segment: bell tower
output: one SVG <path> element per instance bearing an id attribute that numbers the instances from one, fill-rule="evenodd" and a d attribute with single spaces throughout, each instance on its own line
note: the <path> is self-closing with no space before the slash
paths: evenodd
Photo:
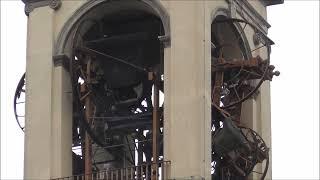
<path id="1" fill-rule="evenodd" d="M 23 0 L 28 21 L 26 73 L 25 77 L 26 93 L 25 136 L 24 179 L 33 179 L 150 179 L 271 179 L 271 138 L 270 83 L 274 75 L 278 76 L 279 72 L 270 63 L 271 46 L 275 43 L 266 36 L 270 25 L 267 21 L 266 6 L 284 3 L 283 0 L 225 0 L 217 1 L 195 0 L 79 0 L 75 1 L 61 0 Z"/>

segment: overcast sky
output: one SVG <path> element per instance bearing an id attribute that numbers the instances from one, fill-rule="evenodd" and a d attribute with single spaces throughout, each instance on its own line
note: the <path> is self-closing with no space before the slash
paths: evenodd
<path id="1" fill-rule="evenodd" d="M 292 1 L 285 1 L 284 5 L 271 6 L 268 10 L 268 20 L 272 26 L 269 32 L 269 37 L 274 40 L 276 44 L 272 47 L 271 62 L 281 71 L 281 75 L 275 78 L 271 84 L 272 123 L 273 177 L 291 179 L 295 178 L 300 179 L 304 179 L 308 178 L 319 179 L 319 1 Z"/>
<path id="2" fill-rule="evenodd" d="M 269 37 L 277 43 L 272 48 L 271 61 L 281 73 L 281 77 L 275 77 L 271 84 L 272 108 L 272 146 L 273 160 L 272 167 L 274 179 L 319 179 L 319 1 L 297 1 L 291 0 L 282 5 L 272 6 L 268 8 L 268 21 L 272 26 L 269 30 Z M 14 117 L 13 108 L 13 97 L 16 86 L 20 78 L 25 71 L 26 27 L 27 27 L 23 4 L 19 1 L 5 1 L 1 0 L 1 179 L 21 179 L 23 176 L 23 132 L 19 129 Z"/>

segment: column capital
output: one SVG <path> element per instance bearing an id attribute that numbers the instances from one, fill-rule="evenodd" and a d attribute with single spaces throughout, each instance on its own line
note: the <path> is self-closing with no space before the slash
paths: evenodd
<path id="1" fill-rule="evenodd" d="M 22 0 L 25 5 L 25 13 L 27 16 L 36 8 L 41 7 L 48 6 L 52 9 L 54 10 L 58 10 L 61 6 L 62 3 L 61 0 Z"/>
<path id="2" fill-rule="evenodd" d="M 65 68 L 68 72 L 69 68 L 69 64 L 70 60 L 68 56 L 64 54 L 59 54 L 61 55 L 54 55 L 53 58 L 53 62 L 55 67 L 61 66 Z"/>

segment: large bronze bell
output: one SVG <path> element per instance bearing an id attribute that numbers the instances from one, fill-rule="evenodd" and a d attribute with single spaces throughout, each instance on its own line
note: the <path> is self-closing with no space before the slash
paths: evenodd
<path id="1" fill-rule="evenodd" d="M 245 138 L 245 137 L 241 132 L 239 128 L 235 125 L 231 118 L 226 118 L 223 122 L 223 126 L 222 128 L 217 130 L 217 132 L 212 138 L 214 152 L 221 156 L 223 156 L 232 151 L 239 148 L 244 148 L 247 150 L 249 150 L 248 142 Z"/>

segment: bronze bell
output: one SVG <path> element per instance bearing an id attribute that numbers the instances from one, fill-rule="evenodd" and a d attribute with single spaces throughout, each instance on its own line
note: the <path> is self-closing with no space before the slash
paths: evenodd
<path id="1" fill-rule="evenodd" d="M 248 143 L 244 136 L 239 129 L 230 118 L 226 118 L 223 122 L 223 127 L 220 129 L 218 131 L 213 137 L 213 144 L 214 152 L 221 156 L 225 155 L 231 151 L 243 147 L 247 150 L 249 150 Z"/>

